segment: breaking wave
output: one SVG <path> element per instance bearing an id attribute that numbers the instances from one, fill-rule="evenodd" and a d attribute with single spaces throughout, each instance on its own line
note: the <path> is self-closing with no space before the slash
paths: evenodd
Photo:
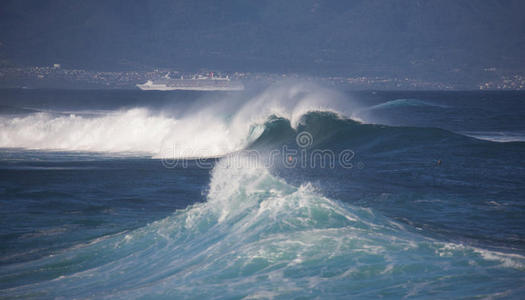
<path id="1" fill-rule="evenodd" d="M 5 115 L 0 117 L 0 147 L 51 150 L 142 153 L 156 157 L 206 157 L 221 156 L 244 148 L 256 139 L 264 130 L 263 126 L 270 116 L 286 118 L 295 127 L 304 114 L 310 111 L 332 111 L 345 116 L 351 109 L 351 103 L 341 101 L 342 97 L 337 93 L 309 84 L 295 84 L 291 86 L 275 86 L 254 97 L 239 103 L 237 107 L 225 109 L 225 104 L 229 99 L 196 103 L 194 108 L 182 114 L 175 114 L 171 111 L 152 111 L 146 108 L 140 107 L 103 114 L 70 114 L 46 112 L 39 112 L 22 115 Z"/>
<path id="2" fill-rule="evenodd" d="M 214 167 L 206 202 L 193 205 L 166 218 L 135 230 L 97 239 L 88 244 L 66 249 L 61 253 L 34 261 L 7 266 L 0 273 L 4 288 L 24 278 L 29 271 L 40 281 L 26 281 L 25 285 L 3 290 L 4 296 L 86 298 L 186 298 L 190 297 L 209 298 L 327 297 L 331 298 L 360 297 L 382 297 L 393 298 L 428 295 L 431 290 L 446 298 L 464 295 L 486 297 L 500 293 L 515 295 L 520 292 L 525 262 L 525 258 L 519 255 L 490 251 L 455 243 L 445 243 L 421 235 L 414 230 L 381 215 L 370 209 L 357 207 L 320 196 L 308 182 L 296 188 L 270 173 L 267 169 L 252 167 L 248 158 L 240 158 L 245 161 L 242 167 L 234 167 L 223 159 Z M 498 277 L 487 271 L 498 269 Z"/>

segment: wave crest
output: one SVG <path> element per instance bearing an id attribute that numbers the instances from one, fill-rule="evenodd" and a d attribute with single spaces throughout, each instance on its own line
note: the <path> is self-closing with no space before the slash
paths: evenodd
<path id="1" fill-rule="evenodd" d="M 262 133 L 264 123 L 273 115 L 288 119 L 293 126 L 297 126 L 302 116 L 308 112 L 322 110 L 333 111 L 344 115 L 351 105 L 344 102 L 339 94 L 311 84 L 296 83 L 292 84 L 274 86 L 255 96 L 241 102 L 235 107 L 224 108 L 230 99 L 225 98 L 221 100 L 196 101 L 195 107 L 175 117 L 173 111 L 155 112 L 140 107 L 97 115 L 63 114 L 44 112 L 33 113 L 22 116 L 0 116 L 0 147 L 51 150 L 144 153 L 159 158 L 177 158 L 221 156 L 244 148 Z"/>

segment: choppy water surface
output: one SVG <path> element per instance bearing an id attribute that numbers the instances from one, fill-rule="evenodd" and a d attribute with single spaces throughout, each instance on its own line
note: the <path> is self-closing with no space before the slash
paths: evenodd
<path id="1" fill-rule="evenodd" d="M 286 84 L 251 93 L 216 93 L 113 91 L 1 90 L 0 117 L 0 288 L 3 297 L 126 298 L 332 298 L 367 297 L 400 298 L 523 297 L 525 274 L 524 220 L 525 178 L 525 94 L 514 92 L 380 92 L 342 93 L 306 84 Z"/>

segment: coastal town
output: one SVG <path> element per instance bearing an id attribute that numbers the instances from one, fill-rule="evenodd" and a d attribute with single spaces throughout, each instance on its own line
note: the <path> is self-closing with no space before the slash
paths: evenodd
<path id="1" fill-rule="evenodd" d="M 66 68 L 57 63 L 50 66 L 8 67 L 0 68 L 0 88 L 56 88 L 79 89 L 136 89 L 149 82 L 154 83 L 168 79 L 188 82 L 192 80 L 223 79 L 237 83 L 241 82 L 246 86 L 259 83 L 268 84 L 288 79 L 299 79 L 305 81 L 312 81 L 326 85 L 339 87 L 344 89 L 357 90 L 525 90 L 525 76 L 521 74 L 489 74 L 488 79 L 468 84 L 458 84 L 453 82 L 424 80 L 415 78 L 403 77 L 358 76 L 354 74 L 346 76 L 319 76 L 300 74 L 290 74 L 243 72 L 224 72 L 216 70 L 209 70 L 203 69 L 191 72 L 164 68 L 136 71 L 98 71 L 70 68 Z M 494 68 L 487 68 L 486 73 L 496 73 Z"/>

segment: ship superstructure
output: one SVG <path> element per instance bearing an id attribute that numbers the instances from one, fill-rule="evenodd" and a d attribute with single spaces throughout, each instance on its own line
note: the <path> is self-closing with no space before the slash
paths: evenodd
<path id="1" fill-rule="evenodd" d="M 195 75 L 189 78 L 185 78 L 182 76 L 179 78 L 170 78 L 169 73 L 161 79 L 155 80 L 149 80 L 145 83 L 136 85 L 143 90 L 159 90 L 163 91 L 176 90 L 188 90 L 211 91 L 237 91 L 244 90 L 244 85 L 239 81 L 230 79 L 229 76 L 214 76 L 214 72 L 210 72 L 208 76 L 202 75 Z"/>

